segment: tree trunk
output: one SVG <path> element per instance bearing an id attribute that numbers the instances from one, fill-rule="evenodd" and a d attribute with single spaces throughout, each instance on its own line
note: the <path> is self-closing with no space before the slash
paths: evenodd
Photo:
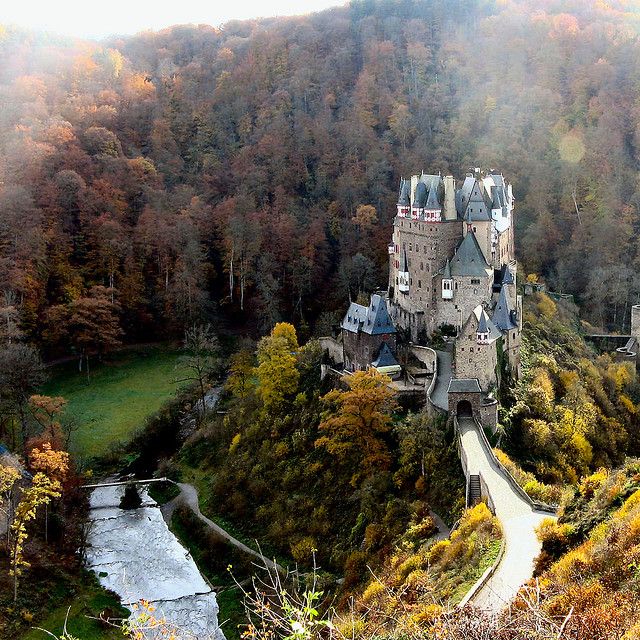
<path id="1" fill-rule="evenodd" d="M 230 297 L 230 301 L 233 302 L 234 278 L 234 249 L 232 246 L 229 269 L 229 275 Z"/>

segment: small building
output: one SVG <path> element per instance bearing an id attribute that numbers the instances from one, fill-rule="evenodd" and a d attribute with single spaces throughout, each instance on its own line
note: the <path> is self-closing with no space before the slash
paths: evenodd
<path id="1" fill-rule="evenodd" d="M 377 368 L 398 367 L 399 373 L 399 366 L 395 358 L 396 344 L 396 328 L 389 315 L 385 298 L 378 294 L 373 294 L 367 307 L 356 303 L 351 303 L 348 310 L 343 319 L 341 327 L 344 357 L 343 361 L 345 371 L 367 370 L 371 365 Z"/>

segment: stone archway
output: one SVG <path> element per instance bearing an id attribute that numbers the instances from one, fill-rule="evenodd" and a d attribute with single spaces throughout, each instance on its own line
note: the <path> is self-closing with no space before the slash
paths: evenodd
<path id="1" fill-rule="evenodd" d="M 461 400 L 457 403 L 456 412 L 457 417 L 473 417 L 473 409 L 470 400 Z"/>

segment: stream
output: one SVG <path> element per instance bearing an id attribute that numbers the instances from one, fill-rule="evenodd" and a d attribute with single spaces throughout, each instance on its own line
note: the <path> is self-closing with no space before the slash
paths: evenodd
<path id="1" fill-rule="evenodd" d="M 102 586 L 115 592 L 128 609 L 142 599 L 151 602 L 156 608 L 153 614 L 156 618 L 164 617 L 169 624 L 179 629 L 181 640 L 225 640 L 218 622 L 218 606 L 215 593 L 198 569 L 192 557 L 169 529 L 156 502 L 149 496 L 145 487 L 138 486 L 143 505 L 135 509 L 123 510 L 119 506 L 124 490 L 123 486 L 95 488 L 90 495 L 89 530 L 87 538 L 86 566 L 96 573 Z M 220 388 L 212 388 L 207 396 L 207 409 L 215 407 L 220 392 Z"/>

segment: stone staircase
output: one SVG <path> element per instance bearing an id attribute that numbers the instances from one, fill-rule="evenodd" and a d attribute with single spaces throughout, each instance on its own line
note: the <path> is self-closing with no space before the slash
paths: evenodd
<path id="1" fill-rule="evenodd" d="M 481 501 L 481 489 L 480 476 L 478 475 L 470 474 L 468 483 L 467 500 L 467 509 L 477 504 Z"/>

